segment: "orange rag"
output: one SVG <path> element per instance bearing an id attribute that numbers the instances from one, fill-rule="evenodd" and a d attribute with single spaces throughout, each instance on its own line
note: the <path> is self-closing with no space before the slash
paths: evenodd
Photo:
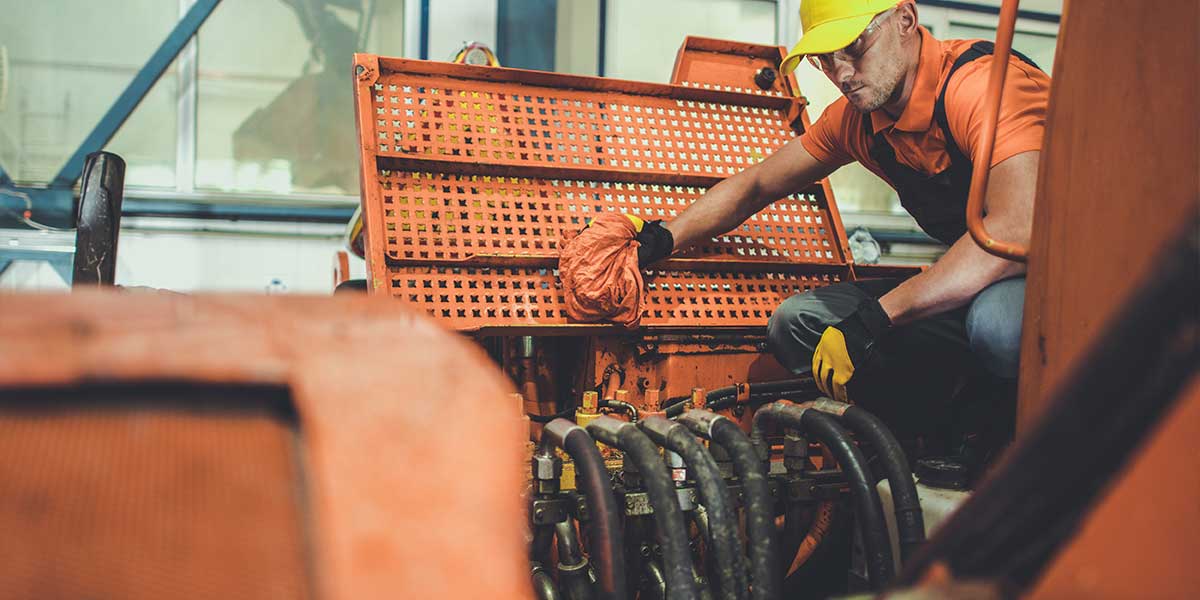
<path id="1" fill-rule="evenodd" d="M 590 226 L 573 238 L 562 243 L 559 266 L 568 316 L 574 321 L 589 322 L 610 320 L 632 330 L 639 325 L 642 312 L 643 277 L 638 265 L 637 249 L 640 245 L 636 240 L 637 231 L 629 218 L 617 213 L 605 213 L 594 219 Z"/>

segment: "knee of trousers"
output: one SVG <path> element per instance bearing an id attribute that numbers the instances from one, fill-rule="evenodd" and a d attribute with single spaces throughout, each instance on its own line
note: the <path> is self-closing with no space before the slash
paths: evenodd
<path id="1" fill-rule="evenodd" d="M 989 371 L 998 376 L 1006 378 L 1014 378 L 1018 376 L 1025 282 L 1024 278 L 1014 278 L 993 284 L 980 293 L 972 303 L 966 318 L 966 332 L 972 351 Z"/>
<path id="2" fill-rule="evenodd" d="M 809 292 L 794 295 L 782 302 L 769 319 L 767 330 L 768 348 L 780 363 L 791 372 L 798 375 L 811 372 L 812 355 L 826 327 L 841 320 L 830 313 L 829 308 Z"/>

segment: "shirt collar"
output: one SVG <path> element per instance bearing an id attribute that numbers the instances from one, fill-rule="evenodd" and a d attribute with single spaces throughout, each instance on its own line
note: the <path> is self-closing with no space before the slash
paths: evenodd
<path id="1" fill-rule="evenodd" d="M 894 125 L 896 129 L 911 132 L 924 132 L 930 128 L 937 94 L 937 84 L 941 72 L 942 52 L 941 43 L 931 35 L 922 25 L 919 29 L 921 40 L 921 49 L 915 82 L 907 104 L 899 119 L 895 120 L 882 109 L 871 112 L 872 130 L 876 133 Z"/>

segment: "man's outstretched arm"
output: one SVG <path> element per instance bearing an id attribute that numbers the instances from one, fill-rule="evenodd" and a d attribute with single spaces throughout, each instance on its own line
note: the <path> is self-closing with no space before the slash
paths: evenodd
<path id="1" fill-rule="evenodd" d="M 999 280 L 1025 272 L 1025 265 L 993 256 L 981 249 L 967 232 L 928 270 L 908 280 L 881 298 L 879 303 L 895 326 L 963 306 L 987 286 Z M 1018 154 L 992 167 L 986 195 L 984 225 L 994 238 L 1027 246 L 1030 239 L 1040 151 L 1031 151 Z"/>
<path id="2" fill-rule="evenodd" d="M 796 138 L 790 141 L 762 162 L 725 179 L 699 198 L 670 222 L 664 224 L 674 237 L 674 249 L 683 250 L 732 230 L 772 202 L 803 189 L 828 175 L 834 168 L 817 161 Z"/>

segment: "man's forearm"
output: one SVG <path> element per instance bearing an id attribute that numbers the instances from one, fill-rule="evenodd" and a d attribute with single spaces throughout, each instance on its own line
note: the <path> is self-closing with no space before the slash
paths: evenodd
<path id="1" fill-rule="evenodd" d="M 991 283 L 1025 272 L 1025 265 L 993 256 L 978 247 L 968 233 L 962 237 L 928 270 L 909 279 L 881 298 L 879 302 L 895 326 L 957 308 L 966 304 Z M 1010 228 L 1001 227 L 985 218 L 985 223 L 992 232 L 999 233 Z"/>
<path id="2" fill-rule="evenodd" d="M 735 176 L 724 180 L 713 187 L 674 219 L 665 225 L 672 233 L 676 250 L 683 250 L 732 230 L 749 218 L 765 205 L 759 201 L 757 187 L 751 177 Z"/>

